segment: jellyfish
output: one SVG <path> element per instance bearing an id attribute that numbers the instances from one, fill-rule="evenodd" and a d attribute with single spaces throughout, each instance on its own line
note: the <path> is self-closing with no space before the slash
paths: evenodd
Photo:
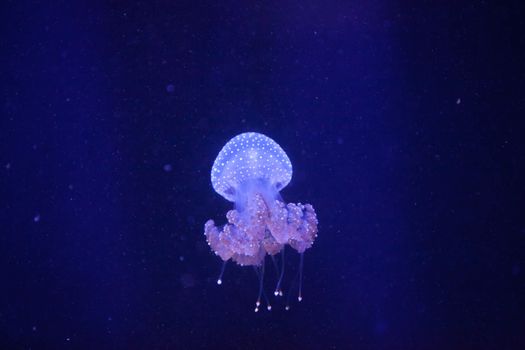
<path id="1" fill-rule="evenodd" d="M 261 303 L 261 294 L 265 296 L 268 310 L 272 308 L 263 289 L 265 258 L 268 254 L 272 259 L 277 271 L 278 267 L 273 256 L 280 253 L 280 271 L 274 295 L 283 296 L 281 285 L 284 273 L 284 252 L 287 245 L 297 251 L 300 255 L 298 274 L 299 286 L 298 301 L 302 301 L 302 279 L 303 253 L 312 246 L 317 234 L 318 222 L 314 208 L 310 204 L 292 203 L 285 203 L 279 192 L 290 183 L 292 176 L 292 164 L 284 151 L 274 140 L 260 133 L 248 132 L 236 136 L 226 143 L 215 160 L 211 172 L 211 182 L 214 190 L 227 200 L 234 203 L 234 208 L 226 213 L 227 223 L 219 228 L 212 219 L 205 222 L 204 233 L 211 250 L 223 260 L 220 276 L 216 283 L 222 284 L 222 277 L 227 261 L 231 260 L 241 266 L 254 266 L 259 280 L 259 291 L 255 311 L 258 311 Z M 285 307 L 289 310 L 289 301 Z"/>

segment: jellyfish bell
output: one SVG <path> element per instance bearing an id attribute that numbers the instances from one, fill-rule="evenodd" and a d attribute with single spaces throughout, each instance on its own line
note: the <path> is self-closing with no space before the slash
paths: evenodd
<path id="1" fill-rule="evenodd" d="M 242 266 L 252 265 L 256 267 L 260 285 L 258 302 L 260 305 L 264 273 L 264 259 L 266 255 L 273 256 L 280 252 L 282 257 L 280 277 L 274 295 L 282 295 L 280 287 L 284 271 L 284 249 L 287 244 L 300 253 L 299 282 L 299 302 L 302 298 L 301 288 L 303 252 L 311 247 L 317 234 L 317 219 L 315 211 L 310 204 L 285 203 L 279 193 L 291 180 L 293 171 L 291 161 L 281 147 L 272 139 L 262 134 L 250 132 L 238 135 L 230 140 L 222 149 L 215 160 L 211 172 L 211 182 L 215 191 L 229 201 L 234 202 L 235 208 L 226 214 L 228 222 L 221 228 L 217 227 L 212 219 L 205 223 L 205 235 L 212 250 L 225 262 L 232 260 Z M 222 284 L 223 263 L 219 280 Z"/>
<path id="2" fill-rule="evenodd" d="M 289 183 L 292 177 L 292 165 L 289 158 L 280 146 L 273 139 L 258 133 L 250 132 L 241 134 L 231 139 L 220 151 L 212 167 L 211 176 L 212 185 L 215 191 L 226 199 L 235 203 L 236 207 L 247 205 L 248 200 L 253 197 L 254 192 L 265 196 L 265 200 L 270 201 L 280 198 L 279 191 Z"/>

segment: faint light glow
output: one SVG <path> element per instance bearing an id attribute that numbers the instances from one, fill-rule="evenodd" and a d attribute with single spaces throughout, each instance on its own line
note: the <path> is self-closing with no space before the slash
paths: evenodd
<path id="1" fill-rule="evenodd" d="M 33 220 L 35 223 L 39 222 L 41 218 L 40 214 L 36 214 L 33 219 Z"/>
<path id="2" fill-rule="evenodd" d="M 170 172 L 174 169 L 173 168 L 171 164 L 166 164 L 163 166 L 163 170 L 166 172 Z"/>
<path id="3" fill-rule="evenodd" d="M 180 283 L 182 284 L 183 288 L 191 288 L 195 286 L 196 284 L 196 280 L 194 276 L 192 274 L 188 273 L 183 273 L 180 278 Z"/>

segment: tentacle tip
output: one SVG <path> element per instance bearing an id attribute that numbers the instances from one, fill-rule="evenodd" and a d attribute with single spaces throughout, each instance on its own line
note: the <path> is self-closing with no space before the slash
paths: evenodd
<path id="1" fill-rule="evenodd" d="M 272 307 L 271 305 L 268 305 L 267 308 L 268 311 L 271 311 Z"/>
<path id="2" fill-rule="evenodd" d="M 298 302 L 301 302 L 303 298 L 301 297 L 303 296 L 298 296 Z"/>
<path id="3" fill-rule="evenodd" d="M 221 285 L 222 284 L 222 280 L 220 279 L 217 280 L 217 285 Z"/>
<path id="4" fill-rule="evenodd" d="M 285 306 L 285 310 L 288 311 L 290 310 L 290 306 L 286 305 L 288 306 Z"/>

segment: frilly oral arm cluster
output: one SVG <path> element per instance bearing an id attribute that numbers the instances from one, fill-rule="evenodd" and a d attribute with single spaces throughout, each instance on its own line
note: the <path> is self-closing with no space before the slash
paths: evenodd
<path id="1" fill-rule="evenodd" d="M 300 253 L 311 247 L 317 234 L 317 226 L 318 222 L 314 208 L 309 204 L 296 204 L 292 203 L 286 204 L 276 199 L 271 211 L 261 196 L 258 193 L 242 215 L 236 210 L 230 210 L 227 214 L 228 223 L 220 230 L 211 219 L 205 225 L 205 234 L 211 249 L 225 261 L 231 259 L 241 265 L 260 265 L 266 254 L 275 255 L 282 249 L 284 245 L 288 244 Z"/>

